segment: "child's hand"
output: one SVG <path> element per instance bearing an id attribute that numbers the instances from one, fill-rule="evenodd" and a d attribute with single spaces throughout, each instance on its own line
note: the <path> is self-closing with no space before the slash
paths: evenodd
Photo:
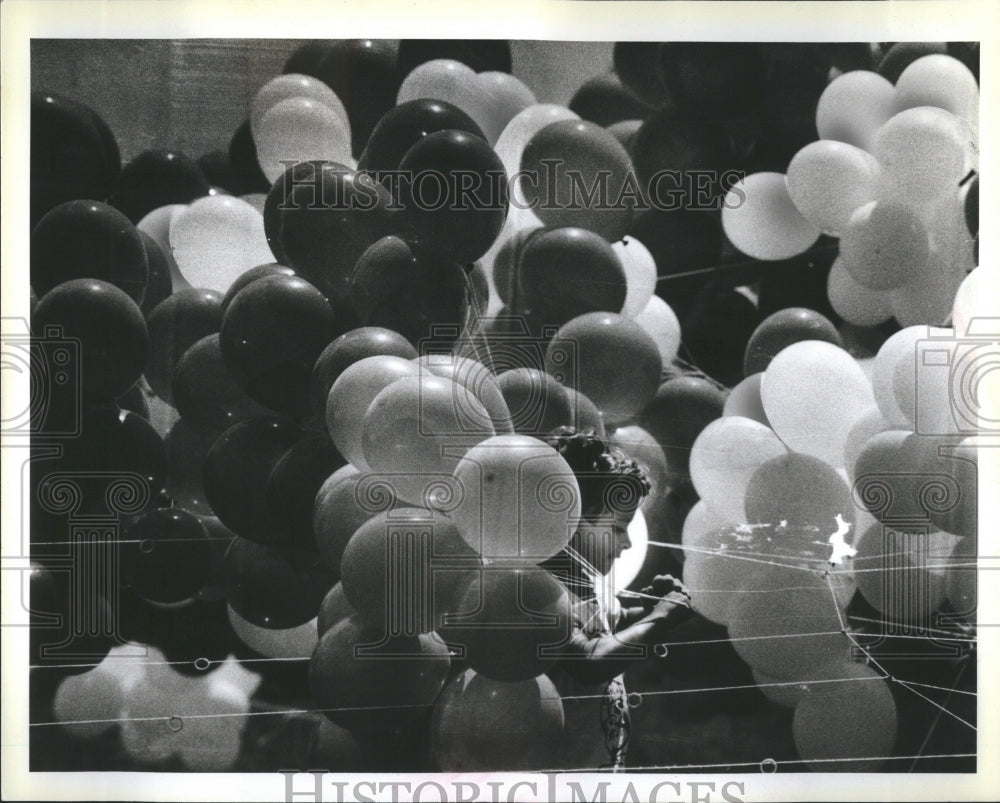
<path id="1" fill-rule="evenodd" d="M 647 611 L 651 611 L 658 606 L 662 599 L 658 600 L 650 597 L 668 598 L 676 593 L 675 604 L 685 605 L 690 608 L 691 602 L 690 595 L 682 583 L 670 574 L 655 576 L 651 584 L 642 589 L 642 593 L 647 596 L 643 598 L 643 604 Z"/>

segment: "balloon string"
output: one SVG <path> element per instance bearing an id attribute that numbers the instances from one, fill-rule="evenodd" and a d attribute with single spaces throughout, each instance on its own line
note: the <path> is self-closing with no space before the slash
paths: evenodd
<path id="1" fill-rule="evenodd" d="M 723 551 L 719 552 L 712 550 L 665 542 L 652 541 L 648 541 L 648 546 L 652 546 L 720 556 L 784 568 L 799 570 L 810 573 L 816 573 L 816 569 L 754 558 L 750 557 L 746 554 L 736 554 Z M 766 557 L 783 557 L 779 555 L 769 555 Z"/>
<path id="2" fill-rule="evenodd" d="M 891 675 L 871 654 L 866 648 L 861 645 L 848 626 L 847 622 L 831 578 L 829 574 L 826 577 L 827 586 L 831 594 L 831 599 L 843 632 L 854 646 L 864 655 L 868 663 L 880 672 L 891 679 Z"/>
<path id="3" fill-rule="evenodd" d="M 963 569 L 973 569 L 978 568 L 978 563 L 947 563 L 943 564 L 934 564 L 903 566 L 893 566 L 858 569 L 836 570 L 831 570 L 829 574 L 852 574 L 878 572 L 901 571 L 907 571 L 911 572 L 923 569 L 929 570 L 958 568 Z"/>
<path id="4" fill-rule="evenodd" d="M 922 753 L 927 746 L 941 718 L 942 711 L 938 711 L 923 741 L 918 749 L 918 755 Z M 969 665 L 968 662 L 964 663 L 956 677 L 954 686 L 949 690 L 944 702 L 946 705 L 957 690 L 957 686 Z M 916 767 L 917 763 L 920 759 L 914 759 L 908 771 L 912 773 Z M 922 686 L 927 684 L 912 684 Z"/>
<path id="5" fill-rule="evenodd" d="M 157 539 L 128 539 L 98 540 L 91 541 L 71 540 L 58 541 L 32 542 L 32 546 L 85 546 L 98 545 L 103 546 L 115 544 L 141 544 L 147 542 L 156 545 Z M 168 544 L 187 542 L 220 541 L 231 542 L 235 536 L 217 536 L 207 535 L 196 537 L 172 538 L 161 543 Z"/>
<path id="6" fill-rule="evenodd" d="M 708 276 L 721 277 L 748 267 L 759 266 L 766 272 L 768 265 L 762 265 L 762 260 L 749 259 L 739 262 L 733 262 L 677 273 L 657 275 L 657 284 L 686 279 Z M 810 256 L 818 256 L 839 253 L 839 243 L 834 243 L 808 252 Z M 743 284 L 747 282 L 739 282 Z"/>
<path id="7" fill-rule="evenodd" d="M 926 701 L 930 703 L 942 712 L 947 714 L 959 722 L 965 725 L 974 731 L 978 731 L 977 727 L 917 690 L 913 688 L 905 681 L 893 678 L 898 685 L 902 686 Z"/>
<path id="8" fill-rule="evenodd" d="M 949 692 L 949 694 L 959 694 L 977 697 L 979 692 L 939 686 L 911 681 L 908 680 L 904 682 L 909 685 L 936 690 Z M 956 684 L 961 677 L 965 670 L 968 664 L 964 664 L 956 680 Z"/>
<path id="9" fill-rule="evenodd" d="M 928 626 L 920 625 L 921 631 L 930 634 L 939 634 L 946 637 L 952 638 L 956 635 L 954 631 L 950 631 L 939 628 L 935 628 Z M 881 620 L 864 617 L 851 614 L 849 618 L 853 620 L 874 624 L 884 625 L 893 623 L 887 620 Z M 975 636 L 969 636 L 967 640 L 975 640 Z M 927 638 L 933 638 L 933 635 L 928 635 Z M 967 626 L 963 626 L 963 632 Z"/>
<path id="10" fill-rule="evenodd" d="M 196 667 L 201 662 L 208 665 L 217 664 L 224 664 L 228 659 L 197 659 L 178 661 L 139 661 L 130 656 L 117 656 L 114 661 L 127 661 L 130 665 L 141 666 L 168 666 L 191 665 Z M 239 664 L 259 663 L 296 662 L 312 660 L 310 655 L 301 657 L 265 657 L 240 659 L 233 657 L 233 661 Z M 90 663 L 66 664 L 58 663 L 38 665 L 29 665 L 29 669 L 53 669 L 88 668 L 97 668 L 102 662 Z"/>

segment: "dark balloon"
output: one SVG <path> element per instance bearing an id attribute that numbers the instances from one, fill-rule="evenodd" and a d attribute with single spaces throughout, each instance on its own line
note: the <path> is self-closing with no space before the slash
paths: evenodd
<path id="1" fill-rule="evenodd" d="M 752 524 L 764 523 L 775 524 L 786 522 L 790 525 L 816 526 L 821 534 L 836 528 L 838 515 L 847 523 L 853 523 L 856 513 L 850 490 L 833 467 L 816 457 L 798 453 L 790 454 L 767 461 L 756 470 L 750 478 L 746 491 L 744 505 L 748 521 Z"/>
<path id="2" fill-rule="evenodd" d="M 66 441 L 60 467 L 64 470 L 80 470 L 111 474 L 135 474 L 147 485 L 151 498 L 159 493 L 163 487 L 166 471 L 166 454 L 163 440 L 146 420 L 132 412 L 117 409 L 113 404 L 87 409 L 81 418 L 81 431 L 79 437 Z"/>
<path id="3" fill-rule="evenodd" d="M 329 86 L 343 103 L 349 116 L 352 135 L 352 149 L 355 154 L 361 154 L 377 122 L 394 106 L 402 78 L 396 74 L 396 53 L 392 44 L 387 40 L 341 40 L 332 44 L 318 64 L 313 74 Z"/>
<path id="4" fill-rule="evenodd" d="M 344 330 L 330 305 L 319 290 L 299 276 L 274 275 L 260 279 L 246 286 L 231 302 L 223 319 L 220 335 L 220 345 L 226 365 L 251 398 L 275 410 L 303 416 L 310 413 L 309 390 L 313 366 L 324 348 Z"/>
<path id="5" fill-rule="evenodd" d="M 345 594 L 342 583 L 338 582 L 330 591 L 324 599 L 320 608 L 317 620 L 317 629 L 320 639 L 327 632 L 346 618 L 356 614 Z"/>
<path id="6" fill-rule="evenodd" d="M 397 61 L 397 70 L 401 82 L 417 67 L 429 61 L 443 59 L 453 60 L 464 64 L 476 72 L 501 72 L 510 73 L 512 69 L 512 57 L 510 44 L 503 40 L 437 39 L 433 40 L 405 39 L 400 43 Z"/>
<path id="7" fill-rule="evenodd" d="M 184 354 L 174 370 L 173 402 L 185 422 L 205 437 L 213 439 L 237 422 L 256 416 L 269 415 L 270 410 L 252 399 L 236 381 L 223 359 L 218 335 L 210 335 L 191 346 Z"/>
<path id="8" fill-rule="evenodd" d="M 31 268 L 31 285 L 44 295 L 55 286 L 74 279 L 100 279 L 116 286 L 138 303 L 142 300 L 148 277 L 147 256 L 137 228 L 118 210 L 97 201 L 79 200 L 65 203 L 49 211 L 33 229 L 30 244 Z"/>
<path id="9" fill-rule="evenodd" d="M 103 120 L 88 107 L 56 94 L 45 92 L 33 92 L 31 97 L 30 140 L 30 222 L 33 227 L 50 209 L 68 201 L 88 198 L 103 201 L 109 194 L 121 168 L 118 146 Z"/>
<path id="10" fill-rule="evenodd" d="M 228 145 L 228 169 L 225 182 L 221 184 L 237 195 L 256 193 L 267 193 L 270 187 L 270 183 L 264 174 L 257 159 L 256 148 L 252 138 L 249 120 L 245 120 L 235 131 Z"/>
<path id="11" fill-rule="evenodd" d="M 163 508 L 146 513 L 124 529 L 124 540 L 120 554 L 123 578 L 138 596 L 150 602 L 169 605 L 192 601 L 201 589 L 210 579 L 211 555 L 207 532 L 198 517 L 178 508 Z"/>
<path id="12" fill-rule="evenodd" d="M 142 388 L 141 383 L 137 383 L 122 396 L 115 399 L 115 404 L 123 410 L 132 412 L 149 422 L 150 414 L 149 408 Z"/>
<path id="13" fill-rule="evenodd" d="M 669 103 L 670 97 L 663 78 L 659 53 L 661 44 L 657 42 L 618 42 L 614 44 L 613 61 L 615 71 L 623 84 L 630 89 L 647 104 L 655 108 L 659 108 Z"/>
<path id="14" fill-rule="evenodd" d="M 674 476 L 687 477 L 690 451 L 697 437 L 708 424 L 722 415 L 726 394 L 710 381 L 701 377 L 686 375 L 671 379 L 661 385 L 652 401 L 643 410 L 640 425 L 650 433 L 662 447 L 668 462 L 668 470 Z"/>
<path id="15" fill-rule="evenodd" d="M 306 550 L 317 550 L 317 545 L 313 527 L 313 515 L 316 496 L 323 484 L 333 473 L 347 462 L 334 445 L 328 434 L 324 432 L 304 438 L 290 448 L 278 461 L 270 473 L 266 487 L 266 503 L 270 531 L 283 534 L 282 544 Z"/>
<path id="16" fill-rule="evenodd" d="M 144 231 L 138 230 L 145 253 L 148 267 L 147 282 L 143 296 L 140 304 L 140 308 L 144 315 L 148 316 L 156 306 L 172 294 L 173 288 L 170 266 L 166 256 L 157 242 L 148 234 Z"/>
<path id="17" fill-rule="evenodd" d="M 618 140 L 602 126 L 580 120 L 564 120 L 547 125 L 532 136 L 525 146 L 521 159 L 522 183 L 525 199 L 534 206 L 535 213 L 548 226 L 576 226 L 591 230 L 611 242 L 621 239 L 628 231 L 634 208 L 641 203 L 641 188 L 634 174 L 630 157 Z"/>
<path id="18" fill-rule="evenodd" d="M 214 443 L 204 460 L 203 481 L 206 497 L 212 510 L 224 525 L 240 536 L 263 543 L 285 543 L 288 537 L 285 531 L 273 532 L 267 514 L 266 487 L 272 470 L 281 458 L 301 437 L 301 429 L 291 422 L 271 417 L 256 417 L 237 423 L 224 432 Z"/>
<path id="19" fill-rule="evenodd" d="M 892 83 L 896 83 L 904 70 L 911 64 L 918 59 L 928 55 L 949 53 L 947 46 L 944 42 L 896 42 L 883 55 L 877 66 L 876 71 Z"/>
<path id="20" fill-rule="evenodd" d="M 399 166 L 404 176 L 399 188 L 399 199 L 404 209 L 401 224 L 404 232 L 449 254 L 460 264 L 469 264 L 484 255 L 501 231 L 507 214 L 507 178 L 501 160 L 481 137 L 459 130 L 449 130 L 434 133 L 422 138 L 408 150 Z"/>
<path id="21" fill-rule="evenodd" d="M 198 157 L 197 163 L 214 190 L 222 190 L 236 196 L 258 193 L 265 194 L 269 191 L 271 185 L 262 172 L 256 159 L 255 148 L 253 152 L 254 162 L 250 167 L 237 167 L 230 152 L 225 150 L 216 150 Z M 244 129 L 240 127 L 230 144 L 236 143 L 236 152 L 240 153 L 243 145 L 236 139 Z M 248 121 L 245 125 L 246 136 L 250 137 Z M 252 138 L 249 144 L 253 147 Z"/>
<path id="22" fill-rule="evenodd" d="M 170 151 L 145 151 L 125 166 L 118 178 L 108 202 L 126 215 L 133 223 L 137 223 L 147 214 L 157 208 L 171 204 L 185 204 L 209 194 L 211 186 L 196 161 L 181 153 Z"/>
<path id="23" fill-rule="evenodd" d="M 117 287 L 97 279 L 76 279 L 57 286 L 40 299 L 31 323 L 36 336 L 46 336 L 47 327 L 62 327 L 61 337 L 79 339 L 79 365 L 80 388 L 86 399 L 109 400 L 119 397 L 135 384 L 145 367 L 148 351 L 148 336 L 146 322 L 137 304 Z"/>
<path id="24" fill-rule="evenodd" d="M 318 553 L 255 543 L 238 537 L 231 543 L 224 560 L 224 574 L 227 602 L 239 616 L 256 626 L 274 629 L 285 629 L 298 626 L 316 617 L 323 599 L 338 578 L 323 565 Z"/>
<path id="25" fill-rule="evenodd" d="M 488 567 L 471 573 L 465 589 L 460 590 L 448 625 L 439 629 L 440 635 L 451 645 L 464 647 L 469 665 L 479 673 L 495 680 L 511 682 L 530 679 L 544 673 L 564 654 L 560 650 L 570 636 L 570 602 L 566 588 L 543 568 L 519 569 Z"/>
<path id="26" fill-rule="evenodd" d="M 445 683 L 450 666 L 449 649 L 435 634 L 388 638 L 381 629 L 368 627 L 355 615 L 340 622 L 322 636 L 310 661 L 309 682 L 312 699 L 323 714 L 337 724 L 356 732 L 391 731 L 401 726 L 410 725 L 428 714 Z"/>
<path id="27" fill-rule="evenodd" d="M 756 307 L 746 296 L 732 288 L 709 285 L 700 293 L 681 323 L 681 344 L 680 356 L 714 379 L 730 387 L 738 383 L 744 376 L 743 358 L 747 343 L 761 319 Z"/>
<path id="28" fill-rule="evenodd" d="M 596 233 L 580 228 L 566 227 L 539 232 L 528 240 L 521 253 L 515 280 L 514 309 L 532 315 L 540 324 L 557 327 L 582 314 L 599 311 L 620 312 L 624 304 L 627 290 L 625 275 L 619 258 L 605 239 Z"/>
<path id="29" fill-rule="evenodd" d="M 234 298 L 243 288 L 259 279 L 280 274 L 293 277 L 295 273 L 292 269 L 276 263 L 269 263 L 254 267 L 244 272 L 232 283 L 223 298 L 221 309 L 224 315 Z"/>
<path id="30" fill-rule="evenodd" d="M 843 341 L 834 325 L 826 318 L 814 310 L 797 307 L 791 307 L 768 316 L 754 331 L 747 344 L 744 362 L 744 376 L 764 371 L 776 355 L 786 347 L 798 342 L 808 340 L 817 340 L 827 342 L 843 348 Z"/>
<path id="31" fill-rule="evenodd" d="M 310 76 L 316 76 L 318 66 L 337 40 L 308 40 L 298 47 L 287 59 L 282 70 L 283 74 L 304 74 Z"/>
<path id="32" fill-rule="evenodd" d="M 460 584 L 464 590 L 468 570 L 481 566 L 481 559 L 463 540 L 453 522 L 444 515 L 419 508 L 399 508 L 390 512 L 377 515 L 365 523 L 353 534 L 342 556 L 341 581 L 348 603 L 365 623 L 385 633 L 413 636 L 432 631 L 442 624 L 444 614 L 452 609 Z"/>
<path id="33" fill-rule="evenodd" d="M 359 169 L 375 172 L 396 170 L 409 149 L 423 138 L 433 133 L 449 130 L 464 131 L 479 137 L 485 141 L 486 137 L 472 118 L 462 110 L 445 101 L 423 98 L 406 102 L 394 107 L 378 122 L 369 139 L 359 162 Z"/>
<path id="34" fill-rule="evenodd" d="M 521 367 L 498 374 L 496 381 L 510 412 L 515 433 L 535 436 L 546 435 L 561 426 L 573 425 L 573 409 L 565 388 L 548 373 L 535 368 Z"/>
<path id="35" fill-rule="evenodd" d="M 192 513 L 208 515 L 212 513 L 205 496 L 203 484 L 203 467 L 204 461 L 214 441 L 214 437 L 207 437 L 194 429 L 186 419 L 182 418 L 174 423 L 164 440 L 167 457 L 167 471 L 165 481 L 165 490 L 176 506 Z"/>
<path id="36" fill-rule="evenodd" d="M 634 155 L 635 144 L 639 130 L 643 124 L 643 120 L 637 119 L 626 119 L 608 126 L 608 131 L 622 144 L 631 159 Z"/>
<path id="37" fill-rule="evenodd" d="M 673 103 L 687 115 L 706 118 L 738 116 L 754 108 L 760 99 L 765 85 L 765 67 L 763 58 L 757 45 L 752 43 L 671 42 L 663 44 L 659 52 L 662 74 Z"/>
<path id="38" fill-rule="evenodd" d="M 327 398 L 334 383 L 344 370 L 352 364 L 364 358 L 381 355 L 396 356 L 406 359 L 412 359 L 418 356 L 415 348 L 407 339 L 397 332 L 386 328 L 375 326 L 369 326 L 351 330 L 340 336 L 327 346 L 317 360 L 313 370 L 311 388 L 314 412 L 325 416 Z"/>
<path id="39" fill-rule="evenodd" d="M 324 163 L 318 177 L 308 168 L 290 168 L 274 185 L 265 206 L 265 229 L 278 262 L 289 266 L 331 298 L 341 298 L 347 293 L 350 276 L 359 257 L 369 246 L 393 232 L 394 226 L 393 200 L 388 190 L 365 173 L 355 172 L 334 163 Z M 284 197 L 282 210 L 281 189 L 291 185 L 294 176 L 294 184 Z M 274 239 L 280 244 L 275 248 Z"/>
<path id="40" fill-rule="evenodd" d="M 577 89 L 569 104 L 569 109 L 579 115 L 581 119 L 606 127 L 623 120 L 644 119 L 653 112 L 653 108 L 638 97 L 629 87 L 625 86 L 615 73 L 609 73 L 590 79 Z"/>
<path id="41" fill-rule="evenodd" d="M 148 362 L 144 373 L 154 393 L 169 404 L 173 404 L 172 389 L 175 369 L 187 349 L 203 338 L 219 332 L 222 319 L 222 294 L 218 291 L 193 288 L 186 288 L 174 293 L 154 309 L 148 319 L 150 353 Z"/>
<path id="42" fill-rule="evenodd" d="M 470 287 L 464 269 L 452 259 L 450 254 L 418 244 L 411 244 L 396 236 L 381 239 L 366 250 L 359 260 L 351 280 L 350 301 L 362 325 L 389 329 L 398 333 L 415 346 L 428 342 L 454 341 L 463 329 L 469 310 Z"/>

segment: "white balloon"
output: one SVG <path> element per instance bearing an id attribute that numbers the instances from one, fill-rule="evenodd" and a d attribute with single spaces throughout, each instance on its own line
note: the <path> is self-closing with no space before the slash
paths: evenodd
<path id="1" fill-rule="evenodd" d="M 933 200 L 948 192 L 957 192 L 959 182 L 968 171 L 970 155 L 967 151 L 969 132 L 959 119 L 943 109 L 926 106 L 904 110 L 894 115 L 877 131 L 873 144 L 872 154 L 878 159 L 892 193 L 904 198 Z"/>
<path id="2" fill-rule="evenodd" d="M 935 106 L 970 121 L 977 119 L 980 94 L 978 84 L 974 75 L 968 67 L 956 58 L 945 54 L 932 54 L 917 59 L 904 69 L 895 86 L 895 101 L 897 111 L 923 106 Z"/>
<path id="3" fill-rule="evenodd" d="M 262 215 L 248 203 L 232 196 L 210 196 L 198 200 L 178 212 L 171 222 L 169 235 L 174 257 L 183 276 L 194 287 L 215 290 L 225 293 L 236 279 L 248 269 L 274 261 L 274 256 L 267 242 Z"/>
<path id="4" fill-rule="evenodd" d="M 536 133 L 546 126 L 559 121 L 580 119 L 578 115 L 565 107 L 554 104 L 536 104 L 525 109 L 513 117 L 504 129 L 497 140 L 494 149 L 504 166 L 505 171 L 510 178 L 520 169 L 521 159 L 525 145 Z"/>
<path id="5" fill-rule="evenodd" d="M 283 174 L 291 162 L 319 160 L 347 165 L 352 156 L 350 132 L 345 129 L 338 113 L 321 102 L 302 97 L 293 97 L 278 102 L 265 113 L 258 127 L 258 134 L 255 140 L 258 162 L 267 179 L 273 183 Z"/>
<path id="6" fill-rule="evenodd" d="M 800 213 L 810 222 L 828 234 L 836 235 L 841 232 L 856 209 L 876 198 L 880 168 L 875 158 L 861 148 L 834 140 L 821 140 L 805 146 L 792 158 L 787 170 L 788 192 Z"/>
<path id="7" fill-rule="evenodd" d="M 820 138 L 838 140 L 870 151 L 875 133 L 895 112 L 895 97 L 893 84 L 876 72 L 855 69 L 834 79 L 824 90 L 817 104 L 816 123 Z"/>
<path id="8" fill-rule="evenodd" d="M 638 240 L 627 234 L 623 239 L 612 244 L 612 248 L 621 262 L 625 275 L 627 286 L 626 298 L 621 313 L 626 317 L 635 318 L 644 310 L 655 290 L 657 275 L 656 263 L 648 249 Z"/>
<path id="9" fill-rule="evenodd" d="M 917 342 L 928 337 L 929 326 L 911 326 L 893 334 L 880 348 L 874 359 L 872 366 L 872 388 L 878 407 L 886 421 L 892 426 L 910 429 L 910 419 L 905 415 L 896 399 L 897 366 L 903 361 L 908 365 L 915 385 L 915 366 Z"/>
<path id="10" fill-rule="evenodd" d="M 153 210 L 141 219 L 137 225 L 139 229 L 145 232 L 157 242 L 166 258 L 170 269 L 173 293 L 191 286 L 178 267 L 171 248 L 169 235 L 171 223 L 181 211 L 187 209 L 188 204 L 171 204 Z"/>
<path id="11" fill-rule="evenodd" d="M 423 98 L 445 101 L 462 108 L 461 104 L 469 98 L 469 87 L 477 74 L 465 64 L 451 59 L 435 59 L 419 65 L 412 70 L 403 81 L 397 95 L 397 105 Z"/>
<path id="12" fill-rule="evenodd" d="M 681 329 L 679 321 L 670 306 L 659 296 L 653 295 L 649 299 L 645 307 L 634 319 L 651 337 L 656 344 L 661 356 L 663 365 L 669 365 L 676 358 L 681 342 Z"/>
<path id="13" fill-rule="evenodd" d="M 250 121 L 254 142 L 258 141 L 261 122 L 268 111 L 281 101 L 297 97 L 307 98 L 318 102 L 332 109 L 340 118 L 345 131 L 350 135 L 350 123 L 347 111 L 340 99 L 330 87 L 319 79 L 304 74 L 291 73 L 277 76 L 259 89 L 251 102 Z"/>
<path id="14" fill-rule="evenodd" d="M 806 219 L 798 210 L 789 195 L 785 174 L 773 172 L 761 172 L 748 176 L 734 184 L 725 197 L 722 213 L 723 229 L 730 242 L 741 252 L 759 260 L 784 260 L 804 252 L 820 237 L 820 229 Z"/>
<path id="15" fill-rule="evenodd" d="M 875 326 L 889 319 L 892 315 L 889 292 L 874 290 L 860 284 L 853 278 L 844 265 L 842 260 L 839 256 L 832 265 L 827 281 L 827 293 L 831 306 L 838 315 L 850 323 L 859 326 Z"/>

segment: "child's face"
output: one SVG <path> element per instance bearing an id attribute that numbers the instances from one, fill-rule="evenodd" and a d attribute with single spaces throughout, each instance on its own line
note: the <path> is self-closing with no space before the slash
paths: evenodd
<path id="1" fill-rule="evenodd" d="M 582 520 L 578 529 L 571 540 L 570 545 L 591 565 L 602 575 L 608 575 L 614 562 L 624 551 L 632 546 L 627 530 L 637 510 L 633 508 L 606 515 Z"/>

